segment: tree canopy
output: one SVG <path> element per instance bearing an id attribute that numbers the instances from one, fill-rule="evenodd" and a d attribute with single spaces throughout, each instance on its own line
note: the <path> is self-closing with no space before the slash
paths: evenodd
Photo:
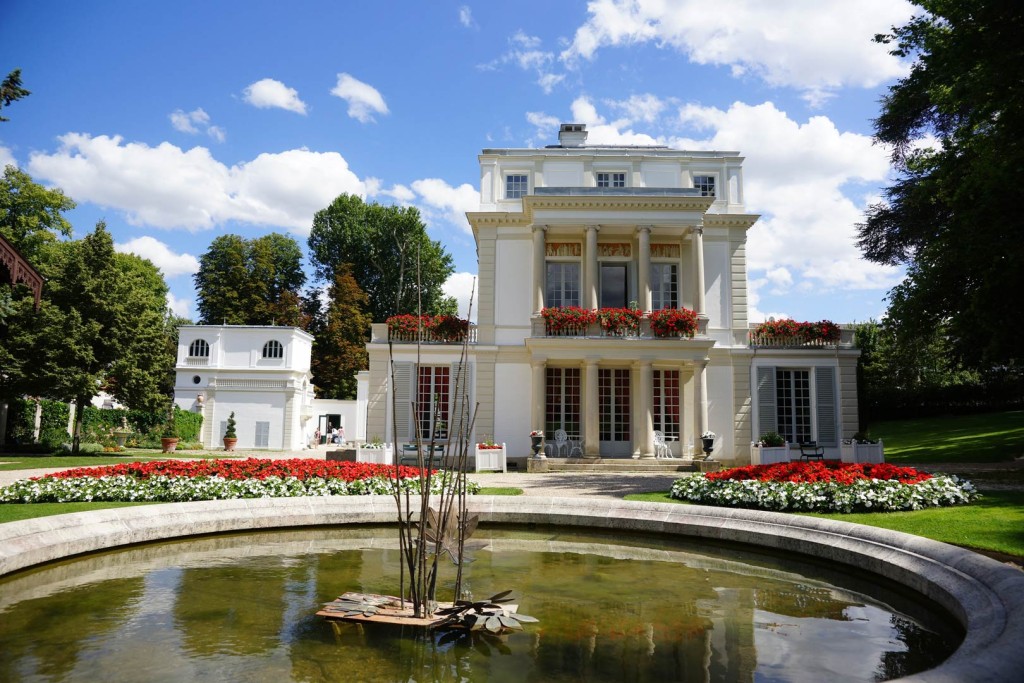
<path id="1" fill-rule="evenodd" d="M 322 317 L 318 318 L 312 331 L 315 337 L 312 352 L 312 371 L 320 398 L 351 400 L 356 398 L 356 372 L 368 368 L 368 356 L 365 345 L 369 338 L 371 318 L 365 310 L 368 298 L 358 285 L 352 275 L 352 264 L 344 263 L 337 268 L 334 282 L 328 290 L 329 303 Z"/>
<path id="2" fill-rule="evenodd" d="M 996 0 L 914 0 L 925 12 L 875 40 L 892 46 L 893 55 L 914 59 L 910 74 L 891 86 L 875 124 L 875 141 L 890 146 L 899 178 L 885 192 L 885 201 L 871 207 L 860 229 L 860 245 L 870 261 L 907 267 L 907 278 L 890 292 L 889 317 L 902 343 L 915 338 L 928 340 L 936 329 L 943 329 L 951 352 L 969 366 L 980 368 L 1019 363 L 1024 353 L 1024 321 L 1017 293 L 1024 290 L 1024 228 L 1019 210 L 1020 185 L 1024 169 L 1024 7 L 1019 3 Z"/>
<path id="3" fill-rule="evenodd" d="M 14 69 L 0 84 L 0 108 L 7 107 L 13 102 L 31 94 L 30 91 L 22 87 L 21 76 L 21 69 Z M 5 122 L 10 120 L 0 115 L 0 122 Z"/>
<path id="4" fill-rule="evenodd" d="M 376 203 L 366 203 L 357 196 L 341 194 L 326 208 L 316 213 L 308 243 L 311 261 L 318 281 L 334 282 L 337 269 L 343 262 L 352 264 L 352 276 L 368 297 L 368 309 L 374 322 L 383 322 L 390 316 L 401 313 L 416 313 L 419 301 L 424 312 L 435 313 L 446 302 L 442 287 L 454 269 L 452 258 L 438 241 L 431 240 L 416 208 L 412 207 L 384 206 Z"/>
<path id="5" fill-rule="evenodd" d="M 200 268 L 194 277 L 197 290 L 197 302 L 200 324 L 268 325 L 273 324 L 306 327 L 306 316 L 302 313 L 301 289 L 307 279 L 301 267 L 302 251 L 298 243 L 290 237 L 276 232 L 249 240 L 233 234 L 216 237 L 200 260 Z"/>
<path id="6" fill-rule="evenodd" d="M 56 242 L 60 236 L 71 237 L 72 227 L 63 214 L 75 207 L 75 202 L 69 198 L 59 189 L 48 189 L 34 182 L 30 175 L 9 164 L 4 170 L 0 185 L 0 234 L 18 249 L 24 257 L 45 275 L 46 247 Z"/>

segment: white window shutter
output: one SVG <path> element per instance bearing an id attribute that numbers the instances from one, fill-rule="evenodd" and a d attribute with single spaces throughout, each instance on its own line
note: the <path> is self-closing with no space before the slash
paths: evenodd
<path id="1" fill-rule="evenodd" d="M 776 401 L 776 367 L 757 367 L 757 375 L 756 397 L 758 408 L 758 434 L 755 435 L 755 439 L 768 432 L 778 432 L 778 421 Z"/>
<path id="2" fill-rule="evenodd" d="M 411 425 L 411 405 L 413 389 L 413 370 L 414 364 L 410 362 L 394 362 L 394 408 L 395 412 L 394 419 L 398 441 L 409 440 L 412 432 Z"/>
<path id="3" fill-rule="evenodd" d="M 827 446 L 838 446 L 836 406 L 835 367 L 816 367 L 815 372 L 815 382 L 817 422 L 817 440 L 820 445 Z"/>

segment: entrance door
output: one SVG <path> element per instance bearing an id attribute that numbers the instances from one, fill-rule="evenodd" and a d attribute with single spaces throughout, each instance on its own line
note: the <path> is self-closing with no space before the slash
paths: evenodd
<path id="1" fill-rule="evenodd" d="M 600 308 L 625 308 L 627 304 L 627 265 L 623 263 L 600 263 Z"/>
<path id="2" fill-rule="evenodd" d="M 600 455 L 604 457 L 632 457 L 631 439 L 631 418 L 630 369 L 599 368 L 598 373 Z"/>

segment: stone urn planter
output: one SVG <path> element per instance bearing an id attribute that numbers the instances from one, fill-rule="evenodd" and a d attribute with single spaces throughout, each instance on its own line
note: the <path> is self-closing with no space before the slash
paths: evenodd
<path id="1" fill-rule="evenodd" d="M 533 457 L 538 458 L 543 458 L 547 457 L 543 453 L 543 446 L 544 436 L 543 432 L 534 432 L 530 434 L 531 442 L 531 448 L 533 453 Z"/>
<path id="2" fill-rule="evenodd" d="M 113 432 L 114 439 L 118 448 L 121 449 L 125 447 L 126 439 L 131 435 L 131 431 L 122 430 L 118 430 Z"/>
<path id="3" fill-rule="evenodd" d="M 162 453 L 170 453 L 174 452 L 179 442 L 179 437 L 162 437 L 161 439 Z"/>

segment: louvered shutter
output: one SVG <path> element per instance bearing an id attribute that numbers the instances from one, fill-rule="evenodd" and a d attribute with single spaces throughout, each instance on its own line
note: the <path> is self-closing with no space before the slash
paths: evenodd
<path id="1" fill-rule="evenodd" d="M 777 432 L 778 428 L 776 380 L 776 367 L 757 367 L 757 376 L 756 398 L 758 407 L 758 434 L 755 435 L 755 439 L 768 432 Z"/>
<path id="2" fill-rule="evenodd" d="M 827 446 L 838 446 L 838 440 L 837 429 L 835 371 L 835 367 L 816 367 L 815 372 L 815 379 L 817 423 L 817 440 L 820 445 Z"/>
<path id="3" fill-rule="evenodd" d="M 473 364 L 455 362 L 451 364 L 450 377 L 450 410 L 449 415 L 450 439 L 458 438 L 460 433 L 468 433 L 470 420 L 472 416 L 473 382 Z"/>
<path id="4" fill-rule="evenodd" d="M 411 404 L 413 389 L 413 374 L 414 364 L 410 362 L 395 362 L 393 379 L 395 400 L 394 405 L 395 414 L 394 421 L 398 441 L 403 441 L 411 439 Z"/>

